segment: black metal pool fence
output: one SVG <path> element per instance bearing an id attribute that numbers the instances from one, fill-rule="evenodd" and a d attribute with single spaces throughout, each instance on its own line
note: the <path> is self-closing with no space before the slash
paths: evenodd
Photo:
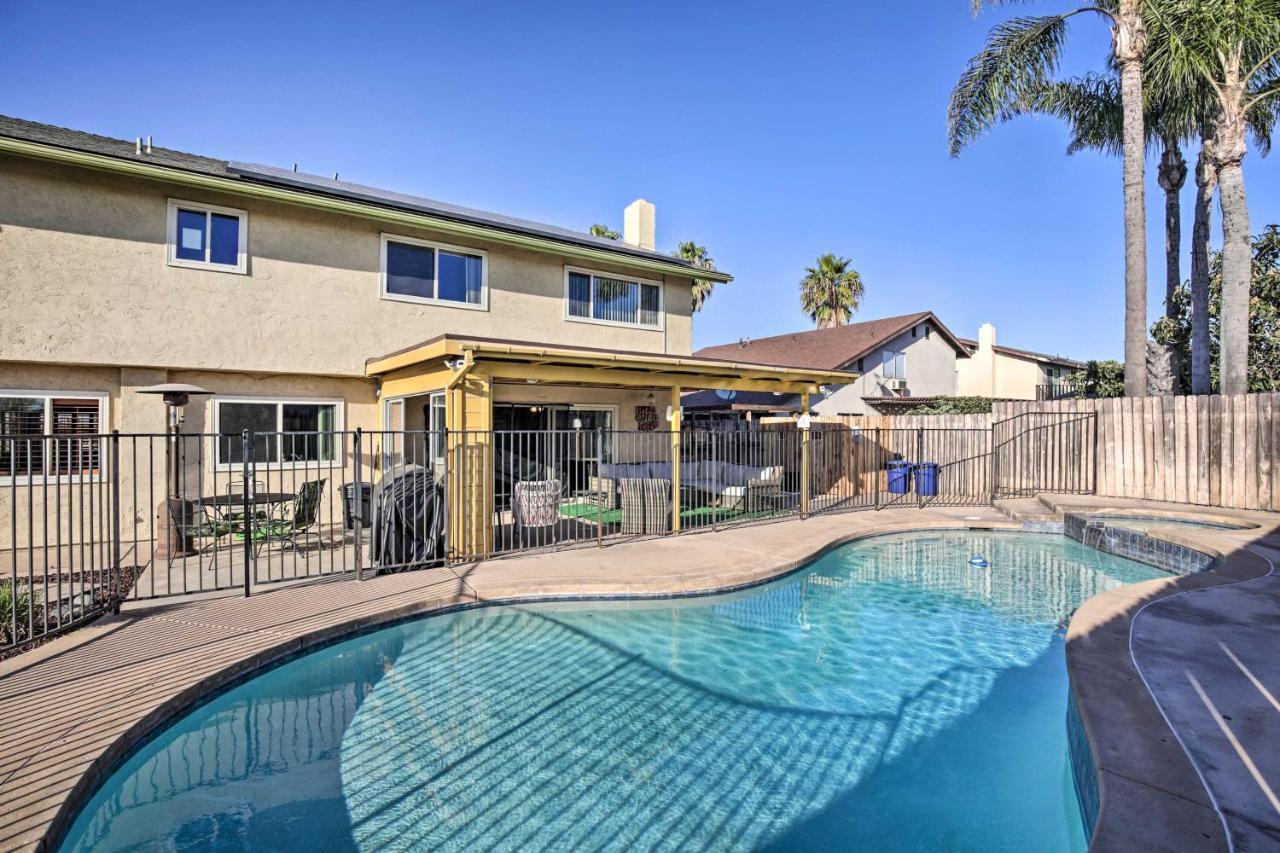
<path id="1" fill-rule="evenodd" d="M 1092 415 L 1020 415 L 987 428 L 861 428 L 828 424 L 745 430 L 624 431 L 618 430 L 244 432 L 233 434 L 0 435 L 0 650 L 10 649 L 89 619 L 125 601 L 228 590 L 250 593 L 271 584 L 343 574 L 359 577 L 551 548 L 580 547 L 816 515 L 887 508 L 986 505 L 1000 497 L 1041 492 L 1093 493 L 1096 438 Z"/>

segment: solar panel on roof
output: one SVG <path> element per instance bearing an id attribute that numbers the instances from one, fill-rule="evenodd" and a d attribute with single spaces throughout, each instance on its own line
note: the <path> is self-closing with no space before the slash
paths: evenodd
<path id="1" fill-rule="evenodd" d="M 228 170 L 242 177 L 341 196 L 357 200 L 386 205 L 445 218 L 555 239 L 600 249 L 686 265 L 683 261 L 664 254 L 638 249 L 616 241 L 537 222 L 474 209 L 425 198 L 271 166 L 233 161 L 228 163 Z"/>

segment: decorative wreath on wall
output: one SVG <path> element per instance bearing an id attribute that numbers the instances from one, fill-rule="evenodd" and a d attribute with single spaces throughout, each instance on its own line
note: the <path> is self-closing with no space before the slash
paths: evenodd
<path id="1" fill-rule="evenodd" d="M 635 417 L 638 429 L 641 431 L 653 431 L 657 428 L 658 422 L 658 414 L 655 406 L 648 405 L 640 405 L 635 407 Z"/>

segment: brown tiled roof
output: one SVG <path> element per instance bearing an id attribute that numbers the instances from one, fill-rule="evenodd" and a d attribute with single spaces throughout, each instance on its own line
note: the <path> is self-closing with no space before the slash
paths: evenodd
<path id="1" fill-rule="evenodd" d="M 694 356 L 745 361 L 761 364 L 818 369 L 839 369 L 875 350 L 886 342 L 909 330 L 913 326 L 926 320 L 964 357 L 969 354 L 950 331 L 929 310 L 912 314 L 885 318 L 830 328 L 798 332 L 735 343 L 707 347 L 697 351 Z"/>

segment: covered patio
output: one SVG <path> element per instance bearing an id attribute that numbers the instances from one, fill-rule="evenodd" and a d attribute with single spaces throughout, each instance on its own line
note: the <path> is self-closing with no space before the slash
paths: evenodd
<path id="1" fill-rule="evenodd" d="M 379 383 L 383 429 L 388 436 L 414 429 L 441 436 L 426 462 L 448 486 L 450 557 L 464 559 L 561 541 L 603 539 L 611 533 L 677 533 L 692 526 L 781 512 L 805 514 L 809 511 L 808 428 L 728 444 L 707 442 L 682 428 L 681 394 L 694 389 L 799 395 L 802 413 L 821 386 L 849 384 L 857 375 L 843 371 L 803 369 L 712 359 L 447 335 L 368 361 L 365 373 Z M 796 452 L 785 483 L 780 456 L 785 446 Z"/>

